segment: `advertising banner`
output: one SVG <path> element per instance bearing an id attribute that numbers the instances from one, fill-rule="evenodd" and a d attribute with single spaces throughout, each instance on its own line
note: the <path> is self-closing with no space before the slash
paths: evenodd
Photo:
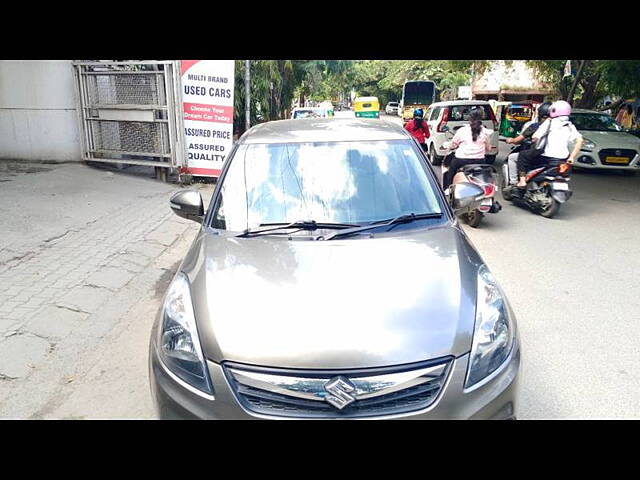
<path id="1" fill-rule="evenodd" d="M 181 60 L 181 80 L 184 117 L 185 150 L 187 171 L 196 176 L 216 177 L 220 175 L 224 161 L 231 149 L 233 141 L 234 89 L 234 60 Z"/>

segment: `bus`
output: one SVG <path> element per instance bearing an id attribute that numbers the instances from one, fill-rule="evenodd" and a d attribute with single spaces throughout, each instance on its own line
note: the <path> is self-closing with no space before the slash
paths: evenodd
<path id="1" fill-rule="evenodd" d="M 421 108 L 426 112 L 428 106 L 435 101 L 436 93 L 436 87 L 433 81 L 424 80 L 426 81 L 405 81 L 403 88 L 402 97 L 398 111 L 404 123 L 408 122 L 413 116 L 414 109 Z"/>

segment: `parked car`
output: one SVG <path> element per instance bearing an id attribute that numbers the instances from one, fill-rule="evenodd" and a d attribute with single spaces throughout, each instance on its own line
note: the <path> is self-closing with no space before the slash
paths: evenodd
<path id="1" fill-rule="evenodd" d="M 634 172 L 640 169 L 640 138 L 625 131 L 608 115 L 602 112 L 580 109 L 574 109 L 570 119 L 584 139 L 580 154 L 576 159 L 574 167 L 595 169 L 616 169 Z"/>
<path id="2" fill-rule="evenodd" d="M 398 113 L 399 103 L 397 102 L 388 102 L 385 108 L 385 113 L 388 115 L 397 115 Z"/>
<path id="3" fill-rule="evenodd" d="M 493 110 L 487 101 L 472 100 L 470 101 L 453 101 L 439 102 L 431 104 L 425 115 L 431 133 L 430 138 L 426 140 L 427 147 L 432 165 L 440 165 L 445 156 L 449 154 L 450 150 L 444 148 L 443 144 L 452 139 L 458 128 L 468 124 L 471 109 L 477 107 L 485 110 L 483 124 L 486 128 L 493 130 L 490 140 L 491 149 L 487 156 L 491 162 L 495 161 L 498 150 L 499 139 L 497 122 Z"/>
<path id="4" fill-rule="evenodd" d="M 239 139 L 226 162 L 206 213 L 199 192 L 184 190 L 172 196 L 171 207 L 177 215 L 201 223 L 201 228 L 168 288 L 151 333 L 149 359 L 152 399 L 161 418 L 255 419 L 292 418 L 413 418 L 417 419 L 512 418 L 516 415 L 520 348 L 515 319 L 503 291 L 460 227 L 455 214 L 477 207 L 482 198 L 482 188 L 468 183 L 456 184 L 451 208 L 420 146 L 399 125 L 367 119 L 278 120 L 254 126 Z"/>

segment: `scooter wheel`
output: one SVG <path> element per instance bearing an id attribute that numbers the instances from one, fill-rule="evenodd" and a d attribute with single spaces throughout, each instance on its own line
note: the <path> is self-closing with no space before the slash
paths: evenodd
<path id="1" fill-rule="evenodd" d="M 466 221 L 468 225 L 474 228 L 477 228 L 480 224 L 481 223 L 484 216 L 483 213 L 478 210 L 474 210 L 474 211 L 466 215 Z"/>
<path id="2" fill-rule="evenodd" d="M 505 201 L 510 201 L 513 199 L 512 188 L 514 187 L 504 187 L 502 190 L 502 195 Z"/>
<path id="3" fill-rule="evenodd" d="M 558 212 L 560 208 L 561 204 L 554 199 L 552 197 L 551 202 L 551 204 L 544 210 L 539 211 L 540 215 L 546 218 L 553 218 Z"/>

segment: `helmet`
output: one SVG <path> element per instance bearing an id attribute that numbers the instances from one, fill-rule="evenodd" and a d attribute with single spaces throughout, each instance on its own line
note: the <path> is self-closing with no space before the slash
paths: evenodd
<path id="1" fill-rule="evenodd" d="M 418 108 L 414 110 L 413 115 L 415 119 L 417 117 L 422 118 L 424 114 L 423 109 L 419 108 Z"/>
<path id="2" fill-rule="evenodd" d="M 567 101 L 560 100 L 553 103 L 550 108 L 550 118 L 554 118 L 562 116 L 569 116 L 572 110 L 571 106 Z"/>
<path id="3" fill-rule="evenodd" d="M 538 116 L 538 120 L 544 117 L 549 117 L 550 113 L 550 109 L 553 103 L 549 102 L 544 102 L 539 106 L 537 112 Z"/>

